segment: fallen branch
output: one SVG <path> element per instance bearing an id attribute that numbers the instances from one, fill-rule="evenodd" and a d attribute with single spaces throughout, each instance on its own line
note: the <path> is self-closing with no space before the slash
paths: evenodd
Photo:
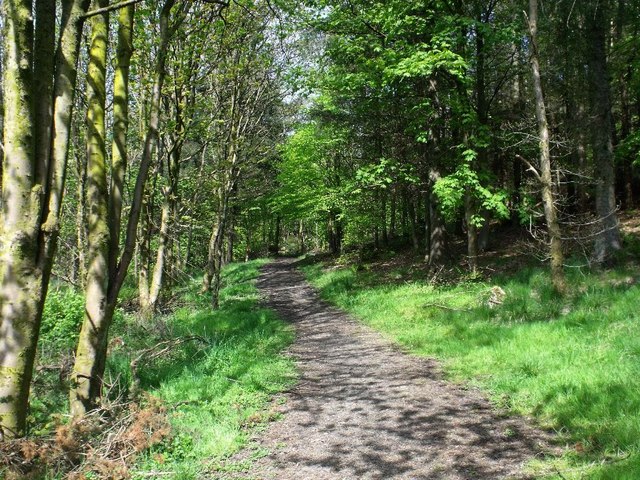
<path id="1" fill-rule="evenodd" d="M 193 336 L 182 337 L 160 342 L 153 346 L 141 351 L 139 355 L 130 362 L 130 367 L 133 379 L 133 384 L 131 387 L 131 397 L 136 398 L 139 388 L 139 380 L 137 374 L 138 363 L 142 360 L 151 361 L 161 357 L 172 350 L 176 347 L 191 342 L 199 342 L 207 345 L 211 344 L 208 340 L 201 336 L 197 335 L 191 335 Z"/>
<path id="2" fill-rule="evenodd" d="M 434 307 L 450 311 L 459 312 L 468 312 L 472 310 L 468 309 L 458 309 L 439 304 L 433 303 L 428 303 L 421 306 L 424 308 Z"/>

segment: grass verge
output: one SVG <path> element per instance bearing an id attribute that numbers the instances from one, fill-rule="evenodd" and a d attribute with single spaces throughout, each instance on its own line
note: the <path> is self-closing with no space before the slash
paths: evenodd
<path id="1" fill-rule="evenodd" d="M 260 306 L 255 281 L 264 260 L 227 266 L 224 270 L 220 309 L 211 310 L 208 295 L 200 294 L 200 282 L 195 279 L 174 293 L 171 312 L 148 320 L 118 311 L 111 336 L 105 384 L 107 389 L 103 408 L 84 423 L 68 423 L 68 374 L 73 358 L 73 350 L 84 309 L 83 295 L 63 288 L 52 291 L 45 309 L 38 365 L 32 394 L 29 437 L 12 447 L 11 454 L 17 454 L 4 471 L 0 461 L 0 478 L 31 478 L 142 479 L 155 478 L 186 480 L 214 476 L 222 468 L 234 468 L 227 459 L 247 444 L 253 434 L 278 415 L 272 407 L 274 395 L 290 387 L 297 377 L 293 361 L 282 352 L 293 341 L 293 330 L 270 311 Z M 266 452 L 253 452 L 238 468 L 246 467 L 246 462 Z"/>
<path id="2" fill-rule="evenodd" d="M 141 386 L 171 407 L 173 434 L 169 440 L 150 450 L 139 467 L 138 478 L 148 478 L 148 471 L 170 473 L 161 477 L 183 480 L 198 478 L 204 472 L 218 469 L 222 461 L 244 446 L 254 432 L 276 416 L 269 408 L 273 395 L 290 387 L 297 378 L 293 362 L 281 353 L 293 341 L 293 331 L 269 310 L 258 307 L 259 296 L 253 282 L 263 261 L 229 266 L 224 273 L 224 288 L 221 293 L 221 309 L 212 312 L 207 299 L 197 292 L 199 284 L 193 285 L 185 294 L 186 306 L 177 310 L 166 320 L 175 337 L 197 335 L 207 340 L 209 345 L 203 349 L 192 344 L 163 364 L 140 370 Z"/>
<path id="3" fill-rule="evenodd" d="M 512 275 L 495 278 L 490 283 L 466 282 L 453 286 L 434 286 L 423 280 L 412 280 L 406 271 L 391 272 L 392 283 L 384 282 L 374 270 L 349 267 L 326 269 L 317 264 L 302 268 L 307 277 L 320 291 L 324 298 L 346 310 L 416 354 L 436 357 L 442 361 L 449 377 L 458 381 L 469 381 L 488 392 L 496 404 L 518 414 L 534 416 L 542 426 L 555 429 L 568 447 L 564 456 L 531 466 L 537 478 L 620 480 L 640 478 L 640 326 L 638 272 L 621 270 L 602 273 L 569 272 L 571 293 L 562 299 L 553 293 L 547 271 L 528 267 Z M 501 305 L 491 309 L 488 305 L 493 286 L 500 286 L 506 294 Z"/>

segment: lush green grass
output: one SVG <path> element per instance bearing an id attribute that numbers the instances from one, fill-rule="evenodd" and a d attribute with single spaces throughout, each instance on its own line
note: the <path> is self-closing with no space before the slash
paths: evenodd
<path id="1" fill-rule="evenodd" d="M 150 470 L 174 473 L 161 478 L 184 479 L 197 478 L 204 471 L 215 469 L 221 461 L 237 451 L 246 444 L 252 432 L 274 417 L 268 408 L 273 395 L 286 389 L 295 381 L 296 374 L 292 361 L 281 352 L 293 339 L 292 330 L 282 322 L 270 311 L 258 306 L 258 293 L 253 283 L 262 262 L 255 262 L 233 265 L 227 268 L 224 276 L 225 285 L 221 295 L 221 308 L 214 312 L 209 308 L 208 299 L 197 293 L 199 282 L 194 284 L 186 293 L 187 306 L 175 312 L 167 321 L 175 337 L 197 335 L 204 337 L 210 344 L 204 347 L 195 343 L 173 355 L 162 365 L 156 364 L 140 371 L 142 388 L 161 398 L 172 410 L 171 422 L 174 429 L 172 439 L 149 452 L 140 468 L 140 473 Z"/>
<path id="2" fill-rule="evenodd" d="M 246 444 L 253 433 L 275 417 L 271 404 L 275 394 L 287 389 L 294 383 L 297 375 L 292 360 L 282 352 L 293 341 L 293 331 L 272 312 L 260 306 L 258 292 L 254 284 L 263 260 L 228 266 L 224 271 L 220 310 L 212 311 L 209 296 L 200 293 L 201 282 L 197 278 L 177 291 L 173 302 L 182 305 L 171 313 L 148 320 L 118 311 L 111 334 L 111 351 L 108 361 L 106 383 L 110 385 L 110 398 L 117 403 L 130 398 L 130 389 L 136 376 L 143 397 L 159 398 L 169 413 L 172 430 L 167 439 L 142 454 L 132 469 L 134 478 L 193 479 L 215 474 L 216 469 L 238 467 L 226 460 Z M 63 365 L 71 365 L 72 354 L 84 310 L 84 296 L 62 287 L 51 292 L 45 310 L 40 347 L 39 364 L 53 366 L 37 373 L 31 401 L 30 436 L 52 436 L 57 425 L 65 421 L 68 410 L 68 383 L 60 373 Z M 131 368 L 131 360 L 146 352 L 140 359 L 135 376 Z M 259 450 L 248 456 L 261 455 Z M 133 287 L 128 294 L 135 296 Z M 49 478 L 57 478 L 54 471 Z"/>
<path id="3" fill-rule="evenodd" d="M 568 449 L 565 455 L 536 467 L 537 476 L 551 478 L 640 479 L 640 310 L 638 306 L 640 291 L 632 272 L 585 273 L 575 270 L 570 273 L 571 294 L 561 299 L 552 290 L 548 274 L 538 269 L 525 269 L 509 277 L 493 279 L 491 284 L 471 282 L 448 287 L 435 287 L 406 277 L 403 283 L 381 285 L 379 274 L 348 267 L 326 271 L 318 264 L 304 269 L 308 277 L 328 300 L 347 310 L 417 354 L 437 357 L 443 361 L 446 371 L 453 379 L 469 381 L 488 391 L 495 402 L 515 413 L 535 416 L 541 425 L 555 429 Z M 500 285 L 506 293 L 503 305 L 493 309 L 486 305 L 494 285 Z M 402 279 L 402 271 L 390 278 Z"/>

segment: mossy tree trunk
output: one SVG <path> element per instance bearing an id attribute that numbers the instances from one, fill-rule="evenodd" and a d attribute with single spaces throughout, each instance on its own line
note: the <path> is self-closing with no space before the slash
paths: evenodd
<path id="1" fill-rule="evenodd" d="M 37 251 L 38 230 L 37 223 L 41 198 L 42 186 L 34 187 L 34 119 L 32 106 L 33 96 L 33 26 L 31 13 L 32 5 L 30 1 L 4 0 L 3 13 L 6 22 L 4 44 L 5 65 L 3 79 L 5 114 L 8 119 L 4 126 L 3 190 L 3 212 L 2 249 L 0 259 L 0 295 L 2 319 L 0 325 L 0 409 L 1 435 L 4 440 L 24 434 L 29 389 L 38 332 L 40 273 L 37 268 L 37 258 L 32 252 Z"/>
<path id="2" fill-rule="evenodd" d="M 3 228 L 0 237 L 0 438 L 7 439 L 24 435 L 30 385 L 44 303 L 57 242 L 61 204 L 64 187 L 80 37 L 89 2 L 84 0 L 65 0 L 62 4 L 59 43 L 55 45 L 55 7 L 48 0 L 38 1 L 35 10 L 32 0 L 5 0 L 2 4 L 2 12 L 6 25 L 4 39 L 3 91 L 5 115 L 12 120 L 4 123 L 4 139 L 2 199 Z M 34 38 L 34 11 L 38 33 Z"/>
<path id="3" fill-rule="evenodd" d="M 115 242 L 115 237 L 120 238 L 120 231 L 110 237 L 108 230 L 104 233 L 108 240 L 106 246 L 93 249 L 90 264 L 95 263 L 96 273 L 92 292 L 87 285 L 87 314 L 84 319 L 77 351 L 73 374 L 74 381 L 70 393 L 73 416 L 79 417 L 96 408 L 100 400 L 107 353 L 108 332 L 112 322 L 118 295 L 127 273 L 136 246 L 138 225 L 142 208 L 146 183 L 158 138 L 160 119 L 161 94 L 165 76 L 165 66 L 170 40 L 183 16 L 170 25 L 170 15 L 176 0 L 166 0 L 160 13 L 160 44 L 158 48 L 149 118 L 142 157 L 136 180 L 131 209 L 127 224 L 124 245 L 119 260 L 120 244 Z M 122 195 L 126 157 L 126 131 L 128 124 L 128 82 L 124 82 L 124 75 L 128 77 L 134 10 L 129 6 L 119 12 L 118 71 L 116 79 L 120 78 L 114 89 L 114 103 L 121 106 L 113 112 L 119 116 L 114 119 L 114 148 L 115 154 L 113 167 L 114 171 L 110 193 L 105 195 L 90 195 L 92 211 L 106 212 L 108 222 L 104 226 L 115 223 L 115 228 L 119 228 L 122 209 Z M 99 173 L 90 169 L 90 176 Z M 105 301 L 93 304 L 101 299 Z M 102 229 L 102 222 L 97 223 Z"/>
<path id="4" fill-rule="evenodd" d="M 87 179 L 88 235 L 87 273 L 85 287 L 85 316 L 79 336 L 74 367 L 71 377 L 70 404 L 71 415 L 75 416 L 82 414 L 94 404 L 100 393 L 100 382 L 90 381 L 94 378 L 101 377 L 100 364 L 97 360 L 101 350 L 105 349 L 108 326 L 107 315 L 108 306 L 107 295 L 109 275 L 109 232 L 106 136 L 105 117 L 106 91 L 106 75 L 108 48 L 108 13 L 91 17 L 91 38 L 87 76 Z M 99 0 L 93 3 L 95 8 L 105 8 L 108 4 L 108 0 Z"/>

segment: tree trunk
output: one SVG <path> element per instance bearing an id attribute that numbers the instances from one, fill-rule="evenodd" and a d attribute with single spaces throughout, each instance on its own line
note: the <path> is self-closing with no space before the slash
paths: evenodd
<path id="1" fill-rule="evenodd" d="M 228 202 L 228 196 L 225 188 L 221 188 L 221 194 L 220 205 L 216 223 L 213 229 L 209 244 L 207 268 L 205 273 L 203 285 L 203 292 L 210 292 L 211 296 L 211 304 L 213 309 L 219 308 L 219 295 L 221 283 L 221 273 L 225 224 L 227 220 Z"/>
<path id="2" fill-rule="evenodd" d="M 96 311 L 95 326 L 90 321 L 89 311 L 83 323 L 74 368 L 74 377 L 79 388 L 72 388 L 70 393 L 73 414 L 77 417 L 85 414 L 96 406 L 101 395 L 102 381 L 106 361 L 108 333 L 113 317 L 118 295 L 127 273 L 135 248 L 138 225 L 148 173 L 158 136 L 161 93 L 165 75 L 165 65 L 169 42 L 173 31 L 169 26 L 169 17 L 175 0 L 166 0 L 160 15 L 160 46 L 158 50 L 150 116 L 144 149 L 134 191 L 131 211 L 128 221 L 124 248 L 121 257 L 114 270 L 107 274 L 107 287 L 105 300 L 100 309 Z M 131 30 L 133 10 L 125 10 L 120 17 L 120 29 Z M 114 247 L 107 244 L 107 253 L 103 267 L 106 272 L 117 263 L 109 258 Z M 129 48 L 120 43 L 127 41 L 127 34 L 119 34 L 119 48 Z M 116 119 L 116 122 L 123 126 L 128 124 L 128 119 Z M 87 309 L 93 300 L 87 296 Z M 112 186 L 112 191 L 117 191 L 117 187 Z M 126 114 L 125 110 L 120 110 L 122 114 Z M 124 89 L 121 93 L 128 95 Z M 113 207 L 110 212 L 117 211 Z"/>
<path id="3" fill-rule="evenodd" d="M 35 52 L 34 71 L 34 91 L 38 93 L 35 102 L 35 154 L 36 158 L 35 183 L 43 186 L 46 182 L 51 148 L 51 126 L 53 103 L 53 80 L 55 69 L 55 23 L 56 9 L 55 0 L 37 0 L 36 5 L 36 14 L 37 24 L 35 30 L 35 39 L 34 48 Z"/>
<path id="4" fill-rule="evenodd" d="M 478 242 L 477 227 L 474 220 L 476 213 L 474 202 L 471 191 L 466 191 L 464 197 L 465 219 L 467 230 L 467 240 L 468 262 L 469 269 L 472 274 L 473 275 L 477 274 L 478 266 Z"/>
<path id="5" fill-rule="evenodd" d="M 420 250 L 420 245 L 418 231 L 417 212 L 413 200 L 407 192 L 407 200 L 406 198 L 409 219 L 412 244 L 413 248 L 416 252 Z"/>
<path id="6" fill-rule="evenodd" d="M 395 238 L 396 234 L 397 211 L 397 207 L 396 188 L 394 187 L 391 192 L 390 216 L 390 228 L 389 233 L 391 238 Z"/>
<path id="7" fill-rule="evenodd" d="M 558 221 L 554 199 L 553 184 L 551 168 L 550 141 L 545 102 L 542 87 L 537 45 L 537 0 L 530 0 L 529 25 L 532 47 L 531 61 L 533 78 L 533 83 L 536 100 L 536 115 L 539 129 L 540 169 L 539 179 L 541 183 L 545 216 L 550 240 L 551 274 L 554 287 L 557 292 L 564 293 L 566 287 L 563 264 L 564 260 L 560 226 Z"/>
<path id="8" fill-rule="evenodd" d="M 433 191 L 433 184 L 440 178 L 440 174 L 437 170 L 432 169 L 429 174 L 431 186 L 429 194 L 429 223 L 429 249 L 427 253 L 427 261 L 430 266 L 434 266 L 441 262 L 444 256 L 446 245 L 445 228 L 438 207 L 437 198 Z"/>
<path id="9" fill-rule="evenodd" d="M 111 170 L 111 183 L 109 197 L 110 241 L 109 254 L 109 272 L 116 272 L 118 253 L 120 248 L 122 213 L 125 179 L 128 160 L 127 135 L 129 128 L 129 81 L 130 63 L 133 52 L 133 23 L 135 12 L 134 4 L 120 9 L 118 19 L 118 42 L 116 54 L 117 63 L 114 74 L 113 111 L 113 132 Z"/>
<path id="10" fill-rule="evenodd" d="M 3 199 L 3 222 L 0 264 L 0 291 L 2 318 L 0 324 L 0 417 L 1 424 L 0 440 L 7 440 L 24 434 L 29 390 L 41 313 L 39 293 L 40 289 L 40 276 L 33 251 L 37 251 L 38 229 L 38 216 L 40 204 L 40 191 L 32 191 L 34 170 L 34 120 L 31 107 L 33 79 L 32 63 L 33 47 L 33 24 L 31 18 L 31 1 L 5 1 L 2 6 L 5 20 L 3 96 L 7 121 L 4 126 L 4 148 L 2 193 Z"/>
<path id="11" fill-rule="evenodd" d="M 3 80 L 4 115 L 12 120 L 3 124 L 4 155 L 2 167 L 2 206 L 3 228 L 0 234 L 0 296 L 3 300 L 0 309 L 0 437 L 6 439 L 23 435 L 30 384 L 44 301 L 46 297 L 59 228 L 59 217 L 63 192 L 75 87 L 77 61 L 84 14 L 89 6 L 86 0 L 66 0 L 62 5 L 62 25 L 55 57 L 54 96 L 53 113 L 51 117 L 52 147 L 44 166 L 35 158 L 35 139 L 44 142 L 46 122 L 38 120 L 41 136 L 36 134 L 32 103 L 41 92 L 33 92 L 33 40 L 32 1 L 15 0 L 2 3 L 2 12 L 5 22 Z M 44 16 L 37 19 L 38 27 L 45 30 L 39 39 L 38 56 L 51 51 L 43 42 L 51 41 L 51 30 L 55 22 L 49 5 L 44 2 L 35 9 Z M 39 159 L 45 158 L 45 152 L 39 148 Z M 36 58 L 39 65 L 46 64 L 46 60 Z"/>
<path id="12" fill-rule="evenodd" d="M 148 195 L 147 193 L 142 210 L 143 212 L 139 228 L 138 245 L 139 264 L 138 269 L 138 293 L 139 309 L 144 317 L 144 312 L 148 312 L 150 303 L 150 259 L 151 215 Z"/>
<path id="13" fill-rule="evenodd" d="M 109 231 L 107 165 L 105 119 L 106 87 L 106 69 L 108 45 L 108 13 L 91 17 L 91 40 L 87 78 L 87 202 L 90 207 L 88 214 L 88 261 L 85 294 L 86 299 L 85 316 L 79 336 L 74 367 L 71 377 L 70 408 L 72 416 L 77 417 L 94 407 L 101 392 L 102 365 L 98 360 L 106 346 L 108 323 L 106 319 L 108 281 L 109 277 Z M 108 0 L 99 0 L 93 5 L 101 9 L 108 5 Z"/>
<path id="14" fill-rule="evenodd" d="M 158 239 L 158 247 L 156 253 L 156 258 L 151 279 L 148 290 L 149 294 L 147 305 L 141 305 L 141 311 L 144 318 L 150 318 L 156 310 L 162 289 L 168 250 L 169 234 L 171 210 L 169 188 L 163 188 L 163 198 L 161 212 L 161 221 Z"/>
<path id="15" fill-rule="evenodd" d="M 387 195 L 386 191 L 381 191 L 381 204 L 380 202 L 381 209 L 381 215 L 380 219 L 381 223 L 382 239 L 382 244 L 386 249 L 389 245 L 389 238 L 387 226 Z"/>
<path id="16" fill-rule="evenodd" d="M 219 295 L 221 284 L 221 271 L 223 255 L 223 244 L 225 229 L 227 224 L 227 220 L 230 198 L 235 188 L 238 173 L 236 168 L 238 156 L 238 140 L 236 127 L 234 125 L 230 134 L 229 163 L 229 168 L 225 175 L 225 180 L 220 188 L 217 220 L 212 232 L 210 239 L 207 266 L 203 283 L 203 292 L 209 291 L 211 295 L 211 304 L 213 309 L 219 308 Z M 277 223 L 278 236 L 279 232 L 280 218 L 278 216 Z"/>
<path id="17" fill-rule="evenodd" d="M 596 236 L 594 255 L 594 260 L 598 263 L 603 263 L 612 259 L 613 254 L 621 249 L 620 237 L 615 194 L 615 173 L 613 143 L 613 127 L 610 92 L 610 81 L 607 63 L 606 42 L 606 37 L 608 26 L 606 11 L 608 2 L 597 2 L 594 9 L 589 9 L 587 15 L 587 30 L 589 41 L 588 53 L 589 89 L 591 108 L 591 138 L 596 176 L 596 190 L 595 197 L 597 214 L 600 220 L 599 231 Z"/>
<path id="18" fill-rule="evenodd" d="M 76 199 L 77 203 L 76 212 L 76 241 L 77 255 L 74 275 L 79 286 L 83 289 L 86 278 L 86 241 L 87 233 L 86 210 L 86 182 L 87 170 L 86 151 L 83 156 L 78 148 L 75 156 L 77 181 Z"/>
<path id="19" fill-rule="evenodd" d="M 157 52 L 149 117 L 142 156 L 134 190 L 131 210 L 127 223 L 124 247 L 113 278 L 110 282 L 109 295 L 110 302 L 115 302 L 121 287 L 127 274 L 128 267 L 135 251 L 137 231 L 147 179 L 159 133 L 161 100 L 162 90 L 166 74 L 165 69 L 167 55 L 170 41 L 178 21 L 173 25 L 168 25 L 172 9 L 175 4 L 176 0 L 165 0 L 160 16 L 160 45 Z"/>
<path id="20" fill-rule="evenodd" d="M 298 234 L 300 253 L 302 255 L 306 254 L 305 235 L 304 228 L 304 224 L 303 220 L 299 220 Z"/>
<path id="21" fill-rule="evenodd" d="M 275 256 L 279 255 L 280 249 L 281 225 L 281 219 L 280 215 L 276 215 L 276 221 L 274 237 L 274 253 L 277 255 Z"/>

